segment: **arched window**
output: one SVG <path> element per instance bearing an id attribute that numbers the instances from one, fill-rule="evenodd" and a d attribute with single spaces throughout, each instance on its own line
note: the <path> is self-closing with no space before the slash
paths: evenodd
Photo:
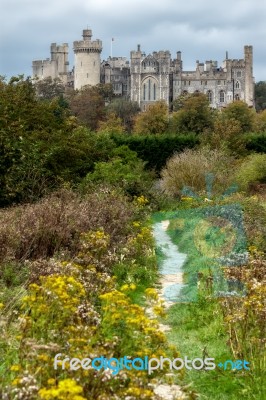
<path id="1" fill-rule="evenodd" d="M 219 96 L 220 103 L 224 103 L 225 101 L 225 95 L 224 91 L 220 91 Z"/>
<path id="2" fill-rule="evenodd" d="M 240 82 L 238 81 L 236 81 L 235 86 L 236 89 L 240 89 Z"/>
<path id="3" fill-rule="evenodd" d="M 239 94 L 236 94 L 235 96 L 235 100 L 240 100 L 240 98 Z"/>
<path id="4" fill-rule="evenodd" d="M 213 94 L 211 90 L 207 91 L 207 93 L 208 100 L 211 104 L 213 101 Z"/>
<path id="5" fill-rule="evenodd" d="M 155 78 L 151 77 L 147 77 L 142 83 L 141 87 L 142 99 L 144 101 L 156 101 L 157 97 L 158 89 L 158 82 Z"/>

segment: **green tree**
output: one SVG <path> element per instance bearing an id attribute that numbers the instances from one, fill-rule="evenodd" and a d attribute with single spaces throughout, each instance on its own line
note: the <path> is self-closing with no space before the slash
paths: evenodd
<path id="1" fill-rule="evenodd" d="M 255 84 L 255 102 L 256 110 L 259 111 L 266 109 L 266 81 L 259 81 L 259 82 Z"/>
<path id="2" fill-rule="evenodd" d="M 123 124 L 128 132 L 131 132 L 133 127 L 134 121 L 134 117 L 138 114 L 140 110 L 139 106 L 137 102 L 133 102 L 129 100 L 121 98 L 117 98 L 119 99 L 113 99 L 107 108 L 107 113 L 113 113 L 122 120 Z"/>
<path id="3" fill-rule="evenodd" d="M 212 130 L 207 129 L 200 135 L 200 139 L 201 145 L 206 146 L 212 149 L 222 150 L 236 156 L 243 155 L 246 151 L 246 146 L 245 148 L 246 141 L 241 128 L 240 122 L 234 119 L 229 119 L 225 118 L 223 114 L 219 114 L 215 120 L 214 125 Z"/>
<path id="4" fill-rule="evenodd" d="M 98 127 L 99 121 L 103 120 L 105 115 L 105 109 L 104 111 L 105 103 L 104 98 L 98 87 L 87 86 L 79 91 L 75 92 L 70 96 L 69 100 L 70 110 L 72 111 L 73 115 L 77 117 L 78 121 L 94 131 L 96 131 Z"/>
<path id="5" fill-rule="evenodd" d="M 241 101 L 235 101 L 231 103 L 221 111 L 225 119 L 230 120 L 235 120 L 239 122 L 241 127 L 242 132 L 251 132 L 253 129 L 254 124 L 255 120 L 255 111 L 248 106 L 245 102 Z"/>
<path id="6" fill-rule="evenodd" d="M 184 95 L 175 101 L 175 109 L 179 109 L 178 111 L 174 112 L 171 119 L 169 128 L 171 132 L 178 133 L 188 133 L 193 132 L 198 134 L 202 132 L 206 129 L 209 129 L 213 127 L 214 118 L 213 116 L 214 112 L 210 107 L 209 102 L 206 95 L 199 93 L 195 93 L 193 94 L 184 96 Z"/>
<path id="7" fill-rule="evenodd" d="M 34 85 L 36 89 L 37 96 L 41 99 L 46 100 L 50 100 L 56 97 L 58 97 L 62 96 L 65 91 L 65 87 L 62 81 L 58 78 L 53 79 L 50 77 L 49 77 L 42 79 L 43 80 L 37 79 L 35 80 Z"/>
<path id="8" fill-rule="evenodd" d="M 118 133 L 124 133 L 125 131 L 125 129 L 122 123 L 122 122 L 121 118 L 117 117 L 115 113 L 108 113 L 105 121 L 100 121 L 99 124 L 98 132 L 105 133 L 113 134 Z"/>
<path id="9" fill-rule="evenodd" d="M 133 132 L 136 134 L 160 134 L 164 133 L 167 129 L 168 125 L 168 109 L 167 104 L 163 101 L 158 101 L 148 107 L 147 111 L 143 112 L 139 114 L 135 117 L 135 122 Z"/>

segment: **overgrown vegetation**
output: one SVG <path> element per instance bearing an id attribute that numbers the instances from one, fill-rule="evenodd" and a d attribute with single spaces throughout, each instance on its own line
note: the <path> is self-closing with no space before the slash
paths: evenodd
<path id="1" fill-rule="evenodd" d="M 158 399 L 155 390 L 160 383 L 181 385 L 184 399 L 205 398 L 214 400 L 263 399 L 265 367 L 265 278 L 266 214 L 265 191 L 265 115 L 262 98 L 257 100 L 258 114 L 238 100 L 222 110 L 211 110 L 204 94 L 184 96 L 173 103 L 173 113 L 169 114 L 166 105 L 160 102 L 140 114 L 137 104 L 114 97 L 111 85 L 88 86 L 81 91 L 63 90 L 61 83 L 48 80 L 34 82 L 21 76 L 12 78 L 9 82 L 0 81 L 0 245 L 0 397 L 4 400 Z M 158 263 L 150 218 L 153 211 L 187 214 L 187 224 L 172 220 L 169 227 L 170 236 L 188 256 L 185 268 L 185 280 L 198 290 L 197 302 L 174 304 L 163 321 L 172 328 L 167 336 L 161 331 L 158 320 L 166 315 L 157 291 L 159 276 Z M 247 359 L 252 365 L 251 371 L 184 371 L 168 377 L 166 368 L 149 376 L 147 371 L 122 370 L 116 375 L 109 369 L 97 371 L 92 368 L 75 370 L 53 368 L 53 358 L 58 353 L 71 357 L 157 357 L 208 356 L 223 361 L 227 359 Z M 210 213 L 220 209 L 240 215 L 246 242 L 236 241 L 237 247 L 245 250 L 246 257 L 241 266 L 232 267 L 229 259 L 221 270 L 223 279 L 235 287 L 246 288 L 243 297 L 215 296 L 213 260 L 202 256 L 199 243 L 206 236 L 221 249 L 226 248 L 230 228 Z M 214 231 L 200 222 L 208 211 L 215 226 Z M 221 228 L 223 235 L 216 234 Z"/>

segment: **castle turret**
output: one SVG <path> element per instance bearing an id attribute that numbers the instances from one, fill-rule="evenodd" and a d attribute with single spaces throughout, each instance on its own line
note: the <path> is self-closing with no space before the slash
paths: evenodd
<path id="1" fill-rule="evenodd" d="M 253 47 L 251 46 L 246 45 L 245 47 L 244 45 L 244 51 L 245 71 L 245 102 L 250 106 L 254 106 L 254 89 L 253 68 Z"/>
<path id="2" fill-rule="evenodd" d="M 90 85 L 94 86 L 100 83 L 100 69 L 101 65 L 100 56 L 102 49 L 102 42 L 98 39 L 94 41 L 91 40 L 92 34 L 92 30 L 86 29 L 88 30 L 83 30 L 83 40 L 79 41 L 75 41 L 73 45 L 74 47 L 75 61 L 74 63 L 75 67 L 74 88 L 79 89 L 86 85 Z"/>

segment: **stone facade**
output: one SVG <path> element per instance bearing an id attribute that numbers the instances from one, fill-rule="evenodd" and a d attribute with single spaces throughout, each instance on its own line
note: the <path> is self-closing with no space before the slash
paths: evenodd
<path id="1" fill-rule="evenodd" d="M 176 52 L 176 58 L 172 59 L 169 51 L 159 51 L 146 55 L 138 45 L 137 50 L 130 53 L 130 62 L 124 57 L 110 57 L 101 63 L 100 56 L 102 49 L 102 42 L 98 40 L 92 41 L 92 31 L 86 28 L 83 32 L 83 40 L 74 42 L 75 65 L 72 72 L 68 73 L 68 45 L 57 46 L 54 42 L 51 46 L 51 58 L 44 61 L 33 61 L 33 76 L 37 76 L 41 79 L 48 76 L 62 78 L 63 82 L 69 85 L 73 85 L 76 90 L 88 85 L 96 85 L 100 83 L 112 83 L 115 95 L 129 98 L 139 104 L 142 110 L 155 101 L 163 100 L 169 105 L 179 96 L 183 93 L 201 92 L 207 94 L 211 107 L 220 109 L 235 100 L 244 100 L 250 107 L 254 107 L 253 51 L 252 46 L 244 46 L 244 59 L 229 59 L 227 52 L 223 64 L 219 67 L 217 61 L 208 60 L 203 63 L 196 61 L 195 71 L 183 71 L 181 52 Z"/>
<path id="2" fill-rule="evenodd" d="M 67 84 L 68 70 L 69 63 L 68 58 L 68 46 L 67 42 L 62 45 L 57 45 L 56 43 L 52 43 L 50 47 L 51 58 L 47 58 L 46 60 L 36 60 L 32 62 L 32 72 L 33 70 L 32 76 L 41 79 L 45 78 L 50 77 L 54 79 L 56 78 L 60 78 L 64 84 Z"/>

